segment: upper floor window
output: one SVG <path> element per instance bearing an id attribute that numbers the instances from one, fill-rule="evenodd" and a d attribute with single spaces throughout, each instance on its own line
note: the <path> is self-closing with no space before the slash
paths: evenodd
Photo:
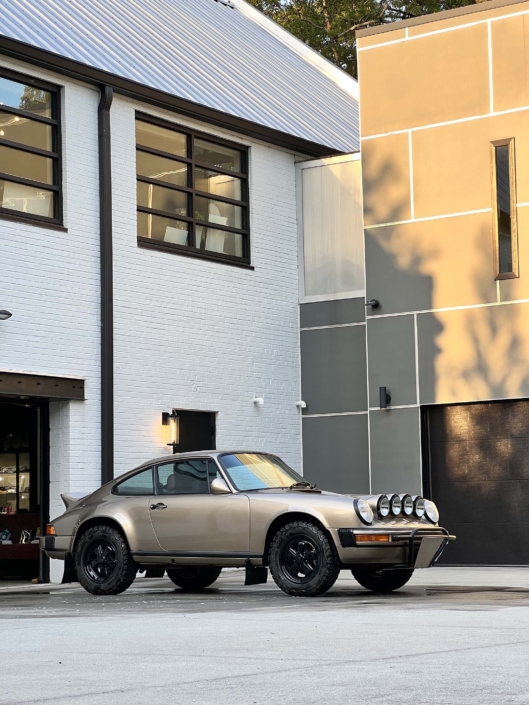
<path id="1" fill-rule="evenodd" d="M 494 267 L 496 279 L 502 279 L 518 277 L 518 253 L 516 207 L 515 155 L 514 146 L 514 138 L 491 143 L 492 159 L 493 215 L 494 253 Z"/>
<path id="2" fill-rule="evenodd" d="M 247 151 L 239 146 L 184 129 L 176 129 L 170 124 L 143 115 L 136 120 L 137 171 L 138 244 L 226 261 L 250 262 L 247 167 Z"/>
<path id="3" fill-rule="evenodd" d="M 0 214 L 18 215 L 36 220 L 58 223 L 62 222 L 61 203 L 59 96 L 58 88 L 3 70 L 0 74 Z"/>

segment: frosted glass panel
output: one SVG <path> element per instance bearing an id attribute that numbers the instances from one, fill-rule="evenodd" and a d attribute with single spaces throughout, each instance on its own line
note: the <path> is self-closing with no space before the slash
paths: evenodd
<path id="1" fill-rule="evenodd" d="M 304 274 L 305 296 L 324 296 L 364 290 L 364 248 L 362 220 L 361 168 L 360 160 L 302 168 L 304 252 Z"/>

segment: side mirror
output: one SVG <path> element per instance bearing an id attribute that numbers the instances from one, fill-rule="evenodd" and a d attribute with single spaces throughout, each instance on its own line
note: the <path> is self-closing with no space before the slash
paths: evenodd
<path id="1" fill-rule="evenodd" d="M 227 494 L 231 494 L 231 491 L 223 478 L 217 477 L 211 482 L 210 487 L 211 494 L 218 495 Z"/>

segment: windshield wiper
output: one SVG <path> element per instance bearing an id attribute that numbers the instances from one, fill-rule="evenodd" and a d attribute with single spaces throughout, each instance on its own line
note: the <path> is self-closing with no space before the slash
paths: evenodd
<path id="1" fill-rule="evenodd" d="M 288 489 L 306 488 L 309 489 L 316 489 L 316 485 L 310 483 L 306 481 L 299 481 L 290 485 Z"/>

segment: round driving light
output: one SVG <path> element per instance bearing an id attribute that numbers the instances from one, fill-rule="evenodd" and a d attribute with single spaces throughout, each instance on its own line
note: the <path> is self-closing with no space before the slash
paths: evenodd
<path id="1" fill-rule="evenodd" d="M 354 499 L 354 506 L 356 513 L 360 519 L 363 523 L 368 525 L 372 524 L 374 519 L 374 515 L 372 510 L 368 502 L 362 499 Z"/>
<path id="2" fill-rule="evenodd" d="M 377 512 L 380 517 L 387 517 L 390 512 L 390 501 L 387 495 L 381 495 L 378 500 L 377 505 Z"/>
<path id="3" fill-rule="evenodd" d="M 438 510 L 436 506 L 433 502 L 429 500 L 425 500 L 425 513 L 428 520 L 434 524 L 438 523 L 439 519 L 439 514 Z"/>
<path id="4" fill-rule="evenodd" d="M 390 500 L 390 504 L 391 512 L 394 516 L 400 515 L 402 510 L 402 503 L 401 499 L 399 495 L 393 495 Z"/>
<path id="5" fill-rule="evenodd" d="M 424 517 L 425 511 L 425 500 L 421 497 L 419 496 L 415 498 L 414 505 L 414 511 L 416 516 L 420 518 Z"/>
<path id="6" fill-rule="evenodd" d="M 412 498 L 409 494 L 400 495 L 402 505 L 402 510 L 405 516 L 410 516 L 413 514 L 414 508 L 414 503 Z"/>

